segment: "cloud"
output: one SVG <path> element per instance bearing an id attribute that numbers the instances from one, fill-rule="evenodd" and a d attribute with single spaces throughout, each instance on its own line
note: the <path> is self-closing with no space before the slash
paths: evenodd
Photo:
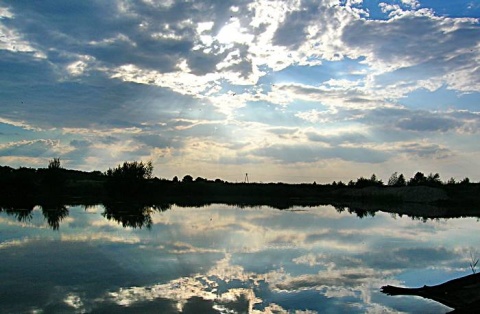
<path id="1" fill-rule="evenodd" d="M 398 106 L 387 106 L 378 108 L 364 109 L 353 109 L 338 107 L 333 110 L 329 110 L 319 111 L 314 109 L 309 111 L 296 113 L 298 117 L 312 123 L 359 122 L 371 128 L 381 128 L 396 129 L 400 131 L 428 133 L 431 132 L 449 132 L 460 133 L 466 131 L 473 132 L 477 129 L 478 121 L 478 114 L 467 111 L 439 111 L 413 110 Z M 352 134 L 344 131 L 339 134 L 332 135 L 332 139 L 347 141 L 359 141 L 364 136 L 361 134 Z M 326 138 L 314 132 L 307 132 L 308 138 L 313 141 L 326 141 Z M 375 131 L 375 129 L 366 129 L 370 132 Z"/>
<path id="2" fill-rule="evenodd" d="M 348 143 L 357 144 L 367 142 L 368 138 L 364 134 L 352 132 L 348 132 L 337 134 L 325 134 L 325 135 L 314 132 L 307 132 L 306 134 L 309 140 L 315 142 L 321 142 L 329 144 L 344 144 Z"/>
<path id="3" fill-rule="evenodd" d="M 436 131 L 445 132 L 458 126 L 458 123 L 454 120 L 449 118 L 441 117 L 434 117 L 430 116 L 415 116 L 403 119 L 398 122 L 396 126 L 401 129 L 416 131 Z"/>
<path id="4" fill-rule="evenodd" d="M 305 145 L 281 145 L 279 144 L 256 149 L 252 151 L 253 155 L 270 158 L 281 163 L 307 163 L 314 162 L 326 159 L 338 159 L 355 162 L 364 163 L 380 163 L 386 161 L 389 157 L 388 153 L 373 149 L 361 147 L 344 147 L 340 146 L 334 147 L 328 147 Z"/>
<path id="5" fill-rule="evenodd" d="M 427 79 L 439 78 L 452 88 L 464 91 L 474 91 L 478 90 L 479 79 L 475 76 L 476 68 L 473 64 L 476 57 L 476 44 L 480 35 L 478 19 L 460 18 L 454 19 L 437 17 L 430 11 L 421 9 L 416 11 L 398 11 L 395 17 L 385 21 L 375 21 L 358 19 L 349 24 L 343 29 L 342 40 L 352 57 L 361 55 L 367 57 L 366 62 L 384 72 L 398 71 L 399 76 L 391 76 L 394 80 L 416 82 Z M 377 75 L 374 82 L 384 87 L 393 81 L 386 81 L 383 75 Z M 457 82 L 453 78 L 457 76 Z"/>
<path id="6" fill-rule="evenodd" d="M 432 248 L 426 248 L 421 247 L 417 248 L 402 248 L 396 249 L 386 252 L 377 252 L 373 254 L 361 254 L 357 257 L 364 261 L 365 264 L 376 269 L 381 270 L 402 269 L 410 267 L 410 265 L 415 265 L 415 267 L 424 268 L 432 267 L 432 262 L 433 260 L 438 267 L 444 266 L 448 267 L 452 264 L 456 265 L 456 261 L 458 258 L 458 253 L 442 247 Z"/>
<path id="7" fill-rule="evenodd" d="M 442 159 L 450 157 L 455 154 L 452 151 L 445 147 L 440 146 L 435 144 L 413 143 L 404 143 L 398 148 L 398 152 L 403 154 L 407 154 L 407 156 L 417 156 L 423 158 L 427 158 Z"/>
<path id="8" fill-rule="evenodd" d="M 305 275 L 291 278 L 275 285 L 275 288 L 282 290 L 292 291 L 315 288 L 319 288 L 327 286 L 331 287 L 358 288 L 363 285 L 369 283 L 376 273 L 374 269 L 370 269 L 360 268 L 360 269 L 336 271 L 331 270 L 327 272 L 324 272 L 312 275 Z"/>
<path id="9" fill-rule="evenodd" d="M 0 145 L 0 155 L 5 156 L 31 157 L 37 157 L 47 155 L 55 154 L 56 150 L 58 153 L 59 146 L 59 141 L 48 140 L 40 139 L 42 140 L 23 141 L 17 142 L 13 142 L 5 144 Z"/>
<path id="10" fill-rule="evenodd" d="M 66 3 L 48 0 L 40 7 L 24 2 L 13 2 L 0 6 L 0 80 L 1 88 L 0 120 L 29 131 L 29 135 L 9 133 L 3 130 L 4 143 L 45 139 L 58 140 L 68 164 L 83 167 L 102 166 L 122 158 L 149 158 L 161 160 L 170 173 L 174 167 L 194 167 L 212 170 L 218 163 L 230 166 L 252 164 L 272 158 L 284 165 L 290 162 L 296 167 L 309 167 L 320 160 L 335 159 L 350 163 L 360 162 L 373 164 L 388 160 L 392 151 L 385 147 L 398 147 L 421 136 L 423 145 L 447 149 L 441 154 L 458 156 L 458 144 L 479 130 L 479 121 L 473 108 L 480 88 L 478 62 L 479 20 L 473 14 L 442 14 L 415 0 L 406 0 L 393 4 L 372 4 L 359 1 L 203 1 L 189 2 L 172 0 L 161 4 L 154 1 L 100 3 L 88 0 L 81 3 Z M 436 106 L 436 90 L 447 90 L 453 99 Z M 208 145 L 216 148 L 210 155 L 199 149 Z M 172 156 L 182 156 L 183 162 L 174 161 Z M 115 132 L 120 129 L 126 130 L 121 136 Z M 288 148 L 295 141 L 295 152 Z M 445 141 L 440 141 L 439 134 L 445 135 Z"/>
<path id="11" fill-rule="evenodd" d="M 378 213 L 374 219 L 359 219 L 345 212 L 339 213 L 331 206 L 292 211 L 271 210 L 267 208 L 236 208 L 220 205 L 196 209 L 197 215 L 191 215 L 191 209 L 177 208 L 152 216 L 152 227 L 148 235 L 141 231 L 116 227 L 100 216 L 102 208 L 90 212 L 86 215 L 82 208 L 70 209 L 70 228 L 64 230 L 60 241 L 42 243 L 38 238 L 40 230 L 31 229 L 37 239 L 25 241 L 9 240 L 2 247 L 6 270 L 20 264 L 36 270 L 48 264 L 47 272 L 37 274 L 45 294 L 29 301 L 46 307 L 44 300 L 49 296 L 49 306 L 69 305 L 85 311 L 115 311 L 119 309 L 144 312 L 153 308 L 188 312 L 192 308 L 199 309 L 260 313 L 273 309 L 307 309 L 323 312 L 327 309 L 341 311 L 346 301 L 361 313 L 367 308 L 395 306 L 394 302 L 380 298 L 378 288 L 386 284 L 415 286 L 450 277 L 449 271 L 464 272 L 468 265 L 468 241 L 459 247 L 453 239 L 450 245 L 435 245 L 440 237 L 451 236 L 452 226 L 474 227 L 476 222 L 450 221 L 448 225 L 411 222 L 409 217 L 392 219 L 388 214 Z M 48 260 L 54 250 L 63 255 L 77 257 L 93 250 L 101 250 L 101 259 L 75 259 L 76 267 L 71 267 L 72 261 L 67 258 L 58 258 L 53 262 Z M 2 285 L 16 292 L 25 287 L 11 271 L 2 273 Z M 23 305 L 17 302 L 16 307 L 6 302 L 13 312 L 23 312 Z M 75 290 L 59 288 L 66 279 L 75 286 Z M 47 279 L 52 270 L 56 275 L 59 268 L 62 273 Z M 4 228 L 12 228 L 10 216 Z M 28 233 L 28 224 L 22 223 L 21 227 Z M 93 270 L 85 276 L 85 267 Z M 39 222 L 44 224 L 42 217 L 37 217 Z M 409 304 L 408 311 L 416 305 Z M 34 259 L 24 258 L 35 255 Z"/>
<path id="12" fill-rule="evenodd" d="M 72 140 L 70 143 L 70 145 L 77 149 L 86 148 L 90 147 L 93 144 L 89 141 L 85 140 Z"/>
<path id="13" fill-rule="evenodd" d="M 105 299 L 105 301 L 115 303 L 124 307 L 133 308 L 141 306 L 141 304 L 147 301 L 160 300 L 171 300 L 175 305 L 176 309 L 185 313 L 196 313 L 201 312 L 220 313 L 214 309 L 222 308 L 226 310 L 230 310 L 235 309 L 244 312 L 251 311 L 253 306 L 258 300 L 253 291 L 245 288 L 230 288 L 221 294 L 212 289 L 217 285 L 214 278 L 187 278 L 173 280 L 165 284 L 161 284 L 150 286 L 125 288 L 118 291 L 111 292 Z"/>
<path id="14" fill-rule="evenodd" d="M 149 134 L 140 134 L 142 135 L 138 135 L 134 136 L 134 139 L 139 141 L 151 147 L 159 148 L 176 147 L 180 147 L 179 143 L 176 143 L 173 139 L 169 137 L 167 138 L 161 135 Z"/>

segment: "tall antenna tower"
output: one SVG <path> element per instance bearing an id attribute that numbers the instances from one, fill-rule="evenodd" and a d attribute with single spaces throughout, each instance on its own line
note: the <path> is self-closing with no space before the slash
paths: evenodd
<path id="1" fill-rule="evenodd" d="M 249 183 L 248 174 L 247 172 L 245 175 L 244 183 Z"/>

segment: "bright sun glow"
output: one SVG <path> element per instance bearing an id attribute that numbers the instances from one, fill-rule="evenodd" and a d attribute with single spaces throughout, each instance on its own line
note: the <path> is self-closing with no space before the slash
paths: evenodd
<path id="1" fill-rule="evenodd" d="M 241 27 L 239 20 L 235 19 L 230 23 L 224 26 L 219 32 L 216 37 L 219 42 L 223 44 L 238 43 L 245 43 L 253 41 L 254 36 L 248 33 L 246 29 Z"/>

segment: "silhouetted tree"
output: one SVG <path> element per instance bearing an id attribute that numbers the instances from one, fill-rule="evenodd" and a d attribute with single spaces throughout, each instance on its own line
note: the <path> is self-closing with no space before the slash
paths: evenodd
<path id="1" fill-rule="evenodd" d="M 176 176 L 174 176 L 174 178 L 172 180 L 173 183 L 178 183 L 179 181 L 178 177 Z"/>
<path id="2" fill-rule="evenodd" d="M 442 184 L 441 180 L 440 179 L 440 175 L 437 173 L 434 174 L 430 173 L 427 178 L 426 180 L 426 184 L 430 186 L 441 186 Z"/>
<path id="3" fill-rule="evenodd" d="M 33 217 L 32 213 L 36 204 L 32 199 L 26 198 L 24 197 L 20 199 L 17 199 L 13 202 L 9 202 L 6 204 L 0 204 L 0 212 L 5 211 L 9 215 L 13 216 L 20 222 L 26 222 L 30 221 Z"/>
<path id="4" fill-rule="evenodd" d="M 120 165 L 113 169 L 108 169 L 106 173 L 107 176 L 113 178 L 118 178 L 134 180 L 149 179 L 152 177 L 153 170 L 153 166 L 151 160 L 146 163 L 134 161 L 132 162 L 124 162 L 123 165 Z"/>
<path id="5" fill-rule="evenodd" d="M 132 162 L 125 162 L 113 169 L 109 168 L 106 172 L 107 180 L 107 191 L 111 194 L 115 194 L 122 197 L 136 196 L 140 193 L 145 194 L 146 182 L 147 179 L 151 179 L 153 171 L 153 166 L 151 161 L 146 163 L 134 161 Z"/>
<path id="6" fill-rule="evenodd" d="M 384 183 L 380 180 L 378 180 L 375 174 L 372 174 L 371 178 L 369 179 L 367 179 L 363 177 L 358 178 L 355 184 L 355 187 L 360 187 L 360 188 L 372 186 L 382 186 L 383 184 Z"/>
<path id="7" fill-rule="evenodd" d="M 108 202 L 104 202 L 104 211 L 101 215 L 109 220 L 113 220 L 123 225 L 123 227 L 140 228 L 147 227 L 145 228 L 150 229 L 152 224 L 152 219 L 151 215 L 155 209 L 155 208 L 146 204 L 141 203 L 137 203 L 133 201 L 128 201 L 124 202 L 118 202 L 112 203 Z"/>
<path id="8" fill-rule="evenodd" d="M 48 224 L 53 230 L 59 230 L 60 222 L 69 215 L 69 211 L 65 205 L 59 200 L 50 200 L 50 202 L 46 204 L 39 204 L 42 208 L 42 213 Z"/>
<path id="9" fill-rule="evenodd" d="M 411 186 L 423 185 L 426 183 L 426 179 L 425 175 L 422 172 L 418 172 L 409 180 L 408 185 Z"/>
<path id="10" fill-rule="evenodd" d="M 398 180 L 398 176 L 397 172 L 394 172 L 390 177 L 387 184 L 390 186 L 395 186 Z"/>
<path id="11" fill-rule="evenodd" d="M 207 182 L 207 179 L 201 177 L 197 177 L 195 180 L 195 182 Z"/>
<path id="12" fill-rule="evenodd" d="M 60 169 L 61 167 L 61 165 L 60 158 L 53 158 L 53 160 L 50 160 L 48 165 L 48 169 Z"/>
<path id="13" fill-rule="evenodd" d="M 397 172 L 394 172 L 391 176 L 388 181 L 388 185 L 391 186 L 404 186 L 406 185 L 406 181 L 403 174 L 398 175 Z"/>
<path id="14" fill-rule="evenodd" d="M 23 198 L 34 195 L 38 190 L 39 185 L 40 181 L 37 171 L 34 169 L 22 167 L 16 170 L 12 168 L 8 167 L 2 167 L 0 173 L 0 196 L 14 197 L 18 197 Z"/>
<path id="15" fill-rule="evenodd" d="M 63 193 L 65 186 L 65 181 L 66 181 L 64 169 L 61 168 L 60 158 L 55 158 L 49 161 L 48 167 L 44 173 L 42 184 L 42 189 L 49 194 L 59 194 Z"/>
<path id="16" fill-rule="evenodd" d="M 183 183 L 189 183 L 193 182 L 193 177 L 189 175 L 185 175 L 182 180 Z"/>

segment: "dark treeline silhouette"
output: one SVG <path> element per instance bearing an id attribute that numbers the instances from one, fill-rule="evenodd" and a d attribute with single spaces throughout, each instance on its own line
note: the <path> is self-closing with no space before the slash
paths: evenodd
<path id="1" fill-rule="evenodd" d="M 68 195 L 79 197 L 86 197 L 90 196 L 94 197 L 101 196 L 97 193 L 103 193 L 105 186 L 105 175 L 98 171 L 88 172 L 64 169 L 60 165 L 60 159 L 55 159 L 49 162 L 48 168 L 41 168 L 37 169 L 21 167 L 16 169 L 6 166 L 0 166 L 0 197 L 23 198 L 28 198 L 53 195 L 53 196 Z"/>
<path id="2" fill-rule="evenodd" d="M 140 228 L 150 228 L 152 223 L 151 214 L 169 209 L 174 205 L 184 207 L 201 207 L 219 203 L 241 207 L 268 206 L 279 209 L 286 209 L 296 206 L 307 206 L 333 205 L 338 212 L 347 212 L 362 218 L 374 216 L 378 210 L 401 216 L 405 215 L 421 220 L 470 216 L 480 217 L 480 185 L 472 183 L 467 179 L 457 182 L 452 179 L 445 183 L 441 182 L 438 174 L 423 175 L 420 171 L 407 181 L 402 174 L 393 173 L 386 185 L 373 174 L 370 178 L 360 178 L 345 184 L 340 181 L 329 184 L 243 183 L 232 183 L 217 179 L 213 180 L 185 175 L 180 181 L 177 176 L 171 180 L 152 178 L 153 168 L 151 162 L 126 162 L 103 173 L 99 171 L 87 172 L 63 169 L 59 158 L 52 159 L 47 168 L 34 169 L 24 168 L 14 169 L 10 167 L 0 166 L 0 211 L 13 216 L 19 221 L 29 221 L 36 206 L 40 208 L 45 219 L 52 229 L 58 230 L 63 219 L 69 215 L 68 205 L 83 205 L 87 208 L 94 204 L 103 204 L 104 210 L 102 214 L 105 218 L 117 222 L 125 227 Z"/>
<path id="3" fill-rule="evenodd" d="M 389 204 L 410 203 L 426 203 L 447 206 L 460 206 L 478 207 L 480 203 L 480 184 L 472 182 L 467 178 L 457 182 L 454 178 L 442 183 L 439 173 L 426 175 L 419 171 L 407 180 L 403 174 L 393 173 L 386 184 L 374 174 L 367 178 L 361 177 L 346 184 L 340 181 L 329 184 L 306 183 L 300 184 L 274 183 L 232 183 L 218 179 L 212 180 L 186 175 L 180 180 L 177 176 L 170 180 L 153 177 L 153 166 L 151 162 L 126 162 L 104 172 L 96 171 L 88 172 L 64 169 L 59 158 L 53 158 L 46 168 L 33 169 L 23 167 L 16 169 L 6 166 L 0 166 L 0 199 L 21 199 L 22 202 L 39 203 L 50 198 L 61 198 L 70 202 L 80 199 L 88 203 L 111 203 L 137 200 L 150 204 L 161 204 L 165 203 L 183 205 L 220 203 L 245 205 L 249 206 L 273 204 L 276 208 L 287 208 L 293 205 L 313 205 L 336 204 L 352 202 Z"/>

